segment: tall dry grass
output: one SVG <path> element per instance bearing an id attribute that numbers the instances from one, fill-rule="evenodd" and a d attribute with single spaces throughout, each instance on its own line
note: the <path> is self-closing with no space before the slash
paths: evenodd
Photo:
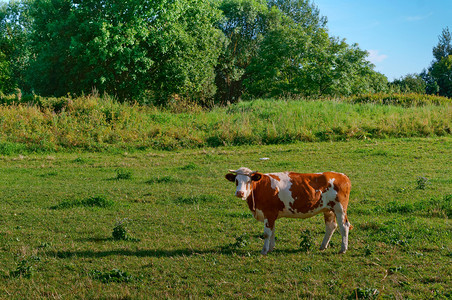
<path id="1" fill-rule="evenodd" d="M 451 134 L 452 102 L 418 105 L 382 105 L 374 103 L 353 103 L 350 99 L 341 101 L 333 100 L 296 101 L 267 99 L 243 102 L 225 107 L 217 107 L 210 110 L 194 109 L 176 113 L 168 109 L 121 103 L 110 97 L 83 96 L 78 98 L 40 98 L 35 101 L 17 104 L 13 102 L 0 105 L 0 153 L 6 154 L 26 152 L 71 151 L 81 150 L 96 151 L 134 150 L 151 148 L 162 150 L 230 145 L 275 144 L 303 141 L 333 141 L 355 139 L 367 139 L 395 137 L 414 137 L 445 136 Z"/>

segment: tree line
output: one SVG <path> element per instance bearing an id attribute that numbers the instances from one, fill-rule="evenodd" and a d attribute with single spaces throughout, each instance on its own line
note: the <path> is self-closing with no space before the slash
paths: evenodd
<path id="1" fill-rule="evenodd" d="M 25 93 L 34 93 L 44 96 L 80 95 L 90 93 L 94 90 L 116 96 L 119 100 L 158 104 L 165 104 L 174 99 L 185 99 L 205 105 L 231 103 L 243 98 L 266 97 L 298 97 L 339 96 L 395 90 L 452 96 L 452 54 L 451 37 L 448 28 L 444 30 L 437 46 L 433 49 L 435 60 L 429 68 L 420 74 L 410 74 L 389 84 L 387 78 L 374 70 L 374 65 L 367 60 L 368 53 L 355 44 L 349 45 L 344 40 L 329 35 L 326 17 L 321 16 L 318 8 L 309 0 L 22 0 L 1 4 L 0 11 L 0 91 L 6 94 L 19 89 Z"/>

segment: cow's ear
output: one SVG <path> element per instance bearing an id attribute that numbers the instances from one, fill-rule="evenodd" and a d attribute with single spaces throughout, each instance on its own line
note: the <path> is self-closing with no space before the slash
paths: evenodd
<path id="1" fill-rule="evenodd" d="M 251 180 L 253 181 L 257 181 L 261 180 L 263 174 L 259 173 L 253 173 L 251 176 Z"/>
<path id="2" fill-rule="evenodd" d="M 231 173 L 229 173 L 225 175 L 225 178 L 230 181 L 233 182 L 235 182 L 236 177 L 237 176 Z"/>

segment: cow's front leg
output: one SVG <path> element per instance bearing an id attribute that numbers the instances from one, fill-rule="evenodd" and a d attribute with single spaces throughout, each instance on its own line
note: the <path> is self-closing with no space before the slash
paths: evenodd
<path id="1" fill-rule="evenodd" d="M 276 220 L 268 219 L 264 219 L 264 244 L 263 248 L 261 252 L 264 256 L 265 255 L 270 251 L 272 251 L 275 245 L 274 225 L 275 221 Z"/>

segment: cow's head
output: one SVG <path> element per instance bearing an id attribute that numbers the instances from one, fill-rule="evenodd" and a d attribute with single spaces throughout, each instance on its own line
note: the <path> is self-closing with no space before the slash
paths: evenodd
<path id="1" fill-rule="evenodd" d="M 259 181 L 262 177 L 262 173 L 254 172 L 247 168 L 242 167 L 237 170 L 229 170 L 230 173 L 226 174 L 225 177 L 228 180 L 236 183 L 237 189 L 234 195 L 244 200 L 245 200 L 249 197 L 252 191 L 253 187 L 252 181 Z"/>

